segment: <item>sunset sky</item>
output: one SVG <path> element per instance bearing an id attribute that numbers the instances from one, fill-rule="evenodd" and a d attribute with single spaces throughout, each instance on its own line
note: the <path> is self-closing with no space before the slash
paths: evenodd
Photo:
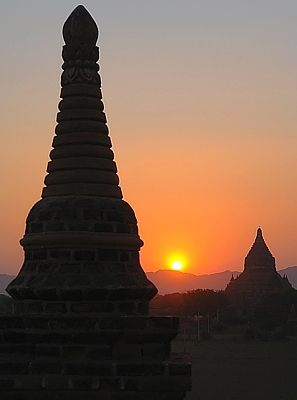
<path id="1" fill-rule="evenodd" d="M 103 99 L 124 197 L 132 206 L 138 219 L 140 235 L 146 244 L 141 251 L 142 266 L 146 272 L 169 268 L 172 261 L 183 261 L 183 271 L 196 274 L 211 273 L 226 270 L 243 270 L 243 260 L 254 240 L 257 228 L 261 226 L 265 240 L 276 259 L 278 270 L 297 263 L 297 1 L 287 0 L 86 0 L 84 4 L 100 28 L 99 44 Z M 54 131 L 60 89 L 62 24 L 78 3 L 72 0 L 0 0 L 0 81 L 1 93 L 0 120 L 0 186 L 0 273 L 17 274 L 23 262 L 23 252 L 18 240 L 23 236 L 26 216 L 33 205 L 40 197 Z"/>

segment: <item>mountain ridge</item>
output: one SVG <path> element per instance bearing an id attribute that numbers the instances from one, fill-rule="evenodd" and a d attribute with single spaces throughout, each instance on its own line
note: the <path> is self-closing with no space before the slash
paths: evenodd
<path id="1" fill-rule="evenodd" d="M 149 280 L 153 282 L 158 289 L 158 294 L 164 294 L 178 292 L 185 292 L 189 290 L 202 289 L 207 289 L 220 290 L 225 289 L 233 273 L 235 276 L 241 272 L 237 271 L 232 271 L 228 270 L 221 272 L 210 274 L 195 275 L 195 274 L 178 271 L 162 269 L 155 272 L 147 272 L 146 274 Z"/>
<path id="2" fill-rule="evenodd" d="M 155 272 L 146 272 L 148 279 L 155 284 L 158 289 L 159 294 L 164 294 L 178 292 L 184 292 L 197 289 L 203 289 L 224 290 L 229 282 L 232 275 L 235 277 L 243 271 L 235 271 L 227 270 L 220 272 L 209 274 L 205 274 L 197 275 L 190 273 L 165 269 L 161 269 Z M 297 266 L 289 266 L 289 267 L 276 271 L 282 275 L 287 275 L 290 282 L 295 289 L 297 289 Z M 7 294 L 5 290 L 7 286 L 15 277 L 14 275 L 4 274 L 0 274 L 0 294 Z"/>
<path id="3" fill-rule="evenodd" d="M 8 295 L 5 289 L 8 285 L 15 277 L 14 275 L 2 274 L 0 274 L 0 294 L 4 294 Z"/>
<path id="4" fill-rule="evenodd" d="M 233 271 L 227 270 L 211 274 L 205 274 L 199 275 L 166 269 L 162 269 L 155 272 L 147 272 L 146 274 L 149 280 L 153 282 L 158 289 L 159 294 L 164 294 L 178 292 L 185 292 L 189 290 L 202 289 L 224 290 L 231 279 L 232 273 L 234 277 L 242 273 L 242 271 Z M 297 266 L 291 266 L 284 269 L 276 271 L 282 276 L 287 275 L 290 282 L 295 290 L 297 287 Z"/>

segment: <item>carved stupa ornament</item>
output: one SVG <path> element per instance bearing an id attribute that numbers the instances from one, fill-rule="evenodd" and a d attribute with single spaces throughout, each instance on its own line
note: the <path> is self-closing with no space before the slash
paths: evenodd
<path id="1" fill-rule="evenodd" d="M 65 23 L 63 29 L 63 37 L 66 44 L 63 48 L 62 55 L 64 62 L 62 68 L 64 71 L 61 78 L 61 85 L 64 86 L 75 82 L 78 83 L 90 83 L 100 87 L 100 76 L 98 75 L 99 67 L 97 63 L 99 56 L 99 49 L 96 45 L 98 37 L 98 29 L 96 24 L 86 9 L 82 6 L 78 6 L 68 18 Z"/>
<path id="2" fill-rule="evenodd" d="M 139 261 L 139 251 L 143 243 L 138 234 L 137 221 L 130 205 L 123 200 L 106 120 L 102 98 L 98 61 L 99 53 L 96 43 L 98 36 L 98 27 L 84 6 L 78 6 L 67 19 L 63 27 L 64 45 L 62 55 L 64 62 L 61 83 L 62 87 L 54 139 L 41 200 L 34 205 L 27 218 L 25 235 L 21 241 L 25 251 L 25 259 L 24 264 L 18 276 L 8 287 L 7 291 L 17 300 L 82 300 L 97 301 L 134 299 L 135 303 L 131 308 L 131 313 L 148 313 L 148 302 L 157 292 L 155 286 L 146 278 Z"/>

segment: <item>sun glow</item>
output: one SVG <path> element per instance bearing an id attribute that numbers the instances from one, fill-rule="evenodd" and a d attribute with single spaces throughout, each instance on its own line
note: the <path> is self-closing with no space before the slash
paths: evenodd
<path id="1" fill-rule="evenodd" d="M 180 271 L 182 269 L 183 265 L 181 261 L 175 260 L 177 261 L 173 261 L 171 265 L 172 269 L 178 271 Z"/>
<path id="2" fill-rule="evenodd" d="M 184 255 L 180 252 L 176 252 L 172 254 L 167 258 L 167 264 L 169 268 L 176 271 L 180 271 L 184 269 L 187 263 L 187 261 Z"/>

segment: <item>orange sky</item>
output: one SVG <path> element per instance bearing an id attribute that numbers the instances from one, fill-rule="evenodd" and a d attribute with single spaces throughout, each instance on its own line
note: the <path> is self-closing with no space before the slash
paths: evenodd
<path id="1" fill-rule="evenodd" d="M 110 0 L 99 3 L 91 0 L 84 3 L 100 26 L 101 72 L 105 107 L 124 197 L 133 207 L 138 218 L 140 234 L 145 243 L 141 252 L 142 266 L 147 272 L 169 267 L 168 258 L 174 253 L 182 253 L 186 261 L 184 271 L 197 274 L 217 272 L 227 269 L 242 270 L 244 258 L 253 242 L 258 226 L 262 227 L 265 240 L 276 259 L 278 269 L 297 264 L 297 215 L 296 211 L 297 193 L 297 121 L 296 104 L 297 82 L 296 77 L 297 47 L 292 37 L 296 37 L 297 29 L 292 17 L 297 7 L 285 0 L 281 5 L 251 2 L 249 6 L 230 1 L 191 2 L 165 1 L 160 2 L 128 1 L 123 4 Z M 16 274 L 22 265 L 22 250 L 18 243 L 24 232 L 24 222 L 29 210 L 40 197 L 53 135 L 59 95 L 61 32 L 62 23 L 77 4 L 70 0 L 61 3 L 55 0 L 49 4 L 28 0 L 24 8 L 15 0 L 5 3 L 0 18 L 0 44 L 2 56 L 0 62 L 1 106 L 0 110 L 1 164 L 0 273 Z M 33 6 L 38 16 L 38 20 L 32 16 Z"/>

